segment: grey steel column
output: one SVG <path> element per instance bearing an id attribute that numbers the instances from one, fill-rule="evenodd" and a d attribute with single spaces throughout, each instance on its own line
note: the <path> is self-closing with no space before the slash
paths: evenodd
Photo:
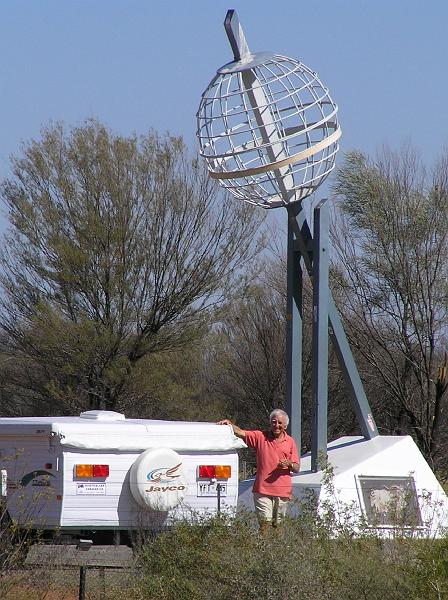
<path id="1" fill-rule="evenodd" d="M 297 211 L 297 205 L 293 205 L 288 208 L 287 282 L 286 349 L 286 411 L 290 417 L 288 432 L 294 438 L 299 452 L 301 447 L 301 403 L 302 369 L 302 281 L 301 254 L 296 250 L 295 238 L 291 220 L 295 220 Z"/>
<path id="2" fill-rule="evenodd" d="M 326 463 L 327 449 L 327 422 L 328 400 L 328 304 L 329 290 L 328 285 L 329 255 L 329 217 L 327 200 L 322 200 L 314 210 L 314 245 L 312 270 L 313 276 L 312 356 L 312 404 L 313 408 L 311 460 L 311 470 L 316 473 Z"/>
<path id="3" fill-rule="evenodd" d="M 358 371 L 341 321 L 340 316 L 333 299 L 330 293 L 329 300 L 329 332 L 336 355 L 352 400 L 352 405 L 363 436 L 367 439 L 371 439 L 379 435 L 379 433 Z"/>
<path id="4" fill-rule="evenodd" d="M 331 291 L 329 291 L 328 303 L 329 333 L 347 386 L 362 434 L 365 438 L 370 439 L 376 437 L 379 433 L 366 396 L 343 326 L 332 296 Z M 297 242 L 299 244 L 307 271 L 312 277 L 312 255 L 309 250 L 312 242 L 312 236 L 303 209 L 297 215 L 294 221 L 290 220 L 290 223 L 293 227 Z"/>

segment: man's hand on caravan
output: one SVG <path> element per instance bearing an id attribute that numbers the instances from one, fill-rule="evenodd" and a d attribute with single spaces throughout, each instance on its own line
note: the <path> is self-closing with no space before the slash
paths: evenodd
<path id="1" fill-rule="evenodd" d="M 233 431 L 234 434 L 238 437 L 244 439 L 245 437 L 245 431 L 243 430 L 233 423 L 228 419 L 225 419 L 218 421 L 217 425 L 228 425 L 232 427 Z"/>

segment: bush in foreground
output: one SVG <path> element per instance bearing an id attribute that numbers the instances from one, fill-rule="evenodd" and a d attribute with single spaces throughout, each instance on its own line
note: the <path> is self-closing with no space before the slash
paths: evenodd
<path id="1" fill-rule="evenodd" d="M 264 536 L 260 535 L 253 520 L 244 516 L 231 523 L 224 518 L 212 519 L 198 526 L 182 524 L 146 542 L 139 552 L 138 571 L 133 590 L 134 597 L 140 599 L 185 600 L 233 599 L 237 597 L 250 599 L 309 600 L 366 600 L 382 598 L 389 600 L 427 600 L 448 598 L 448 540 L 421 540 L 397 536 L 392 540 L 385 540 L 371 533 L 354 536 L 352 531 L 342 532 L 336 539 L 318 524 L 299 518 L 288 520 L 281 529 Z"/>

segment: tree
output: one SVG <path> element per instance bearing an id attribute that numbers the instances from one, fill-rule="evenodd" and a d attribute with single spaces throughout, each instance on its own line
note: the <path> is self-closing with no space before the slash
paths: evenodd
<path id="1" fill-rule="evenodd" d="M 448 296 L 448 156 L 442 157 L 431 174 L 427 173 L 413 151 L 408 148 L 398 154 L 385 149 L 375 162 L 359 152 L 348 154 L 336 177 L 335 190 L 339 197 L 342 216 L 335 231 L 334 241 L 337 252 L 337 259 L 334 271 L 334 284 L 345 319 L 351 343 L 355 347 L 366 386 L 372 395 L 372 402 L 381 429 L 386 433 L 412 434 L 420 448 L 433 465 L 447 468 L 443 445 L 447 438 L 447 428 L 443 417 L 447 405 L 445 371 L 439 368 L 446 363 Z"/>
<path id="2" fill-rule="evenodd" d="M 41 139 L 24 145 L 22 157 L 13 159 L 13 176 L 2 183 L 0 193 L 9 213 L 10 226 L 0 260 L 3 292 L 0 302 L 0 324 L 8 341 L 8 351 L 23 362 L 28 382 L 42 403 L 41 410 L 72 411 L 87 407 L 117 409 L 135 372 L 135 367 L 144 357 L 181 348 L 202 333 L 212 315 L 232 293 L 244 266 L 258 250 L 255 242 L 261 217 L 245 205 L 225 198 L 208 176 L 204 167 L 190 157 L 181 139 L 151 132 L 146 135 L 125 137 L 114 134 L 99 122 L 90 121 L 67 131 L 62 124 L 52 125 L 42 131 Z"/>
<path id="3" fill-rule="evenodd" d="M 285 323 L 283 306 L 271 289 L 253 285 L 247 292 L 244 299 L 235 304 L 223 320 L 216 337 L 219 350 L 214 357 L 215 367 L 212 371 L 216 377 L 214 382 L 215 392 L 226 399 L 227 409 L 238 421 L 248 427 L 254 427 L 265 423 L 270 413 L 274 408 L 283 406 L 284 400 L 284 378 L 285 364 L 284 329 Z"/>
<path id="4" fill-rule="evenodd" d="M 260 428 L 266 425 L 270 412 L 275 408 L 284 408 L 285 396 L 286 350 L 286 257 L 281 247 L 275 247 L 273 256 L 265 255 L 258 274 L 246 289 L 244 297 L 238 302 L 234 302 L 213 332 L 208 354 L 206 358 L 209 396 L 216 400 L 226 416 L 231 416 L 237 423 L 246 428 Z M 301 383 L 302 405 L 302 452 L 311 448 L 312 408 L 311 386 L 312 334 L 312 292 L 309 278 L 304 276 L 303 301 L 302 379 Z M 330 346 L 329 359 L 329 405 L 328 434 L 330 439 L 359 431 L 335 353 Z"/>

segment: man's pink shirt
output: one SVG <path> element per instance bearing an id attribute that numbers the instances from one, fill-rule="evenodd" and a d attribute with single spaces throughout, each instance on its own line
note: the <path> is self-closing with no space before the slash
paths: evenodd
<path id="1" fill-rule="evenodd" d="M 272 496 L 290 498 L 292 489 L 291 478 L 288 468 L 278 468 L 278 462 L 284 460 L 289 460 L 299 464 L 299 459 L 296 445 L 292 437 L 285 433 L 282 437 L 277 439 L 269 432 L 264 432 L 257 430 L 244 432 L 245 436 L 244 440 L 248 447 L 255 449 L 257 461 L 257 473 L 253 488 L 253 492 L 265 495 Z"/>

